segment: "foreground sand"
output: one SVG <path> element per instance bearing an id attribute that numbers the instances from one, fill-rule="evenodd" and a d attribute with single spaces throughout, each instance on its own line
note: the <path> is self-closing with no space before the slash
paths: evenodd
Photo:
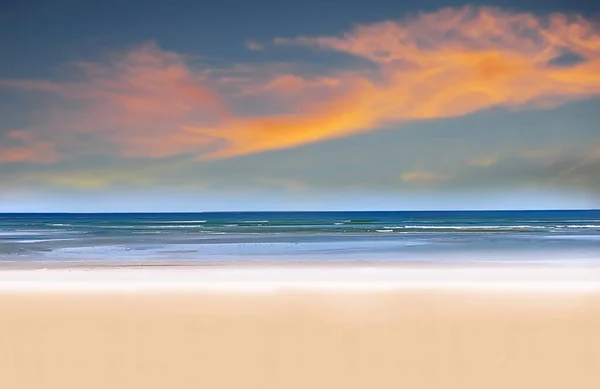
<path id="1" fill-rule="evenodd" d="M 600 292 L 593 280 L 598 280 L 597 271 L 550 273 L 516 270 L 499 278 L 493 272 L 449 274 L 431 270 L 416 277 L 420 283 L 407 284 L 407 279 L 415 279 L 415 273 L 374 271 L 354 274 L 318 270 L 324 276 L 315 282 L 310 272 L 291 273 L 213 272 L 186 269 L 135 273 L 90 271 L 0 272 L 0 388 L 146 388 L 462 388 L 553 388 L 600 389 Z M 506 282 L 521 273 L 520 285 Z M 533 278 L 545 286 L 531 287 Z M 256 287 L 271 282 L 271 288 Z M 497 282 L 494 288 L 482 287 Z"/>

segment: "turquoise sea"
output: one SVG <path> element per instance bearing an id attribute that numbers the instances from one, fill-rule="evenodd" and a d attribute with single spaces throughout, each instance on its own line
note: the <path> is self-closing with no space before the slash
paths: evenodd
<path id="1" fill-rule="evenodd" d="M 364 263 L 507 263 L 600 264 L 600 210 L 554 211 L 435 211 L 377 212 L 269 212 L 106 214 L 0 214 L 0 266 L 11 267 L 25 264 L 44 266 L 77 264 L 102 265 L 200 264 L 211 265 L 238 263 Z"/>

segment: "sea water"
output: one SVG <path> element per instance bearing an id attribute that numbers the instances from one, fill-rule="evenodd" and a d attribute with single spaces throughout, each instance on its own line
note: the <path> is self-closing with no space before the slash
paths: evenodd
<path id="1" fill-rule="evenodd" d="M 101 214 L 0 214 L 0 266 L 39 265 L 136 265 L 264 263 L 273 264 L 316 263 L 549 263 L 563 265 L 600 264 L 600 210 L 554 211 L 423 211 L 373 212 L 241 212 Z"/>

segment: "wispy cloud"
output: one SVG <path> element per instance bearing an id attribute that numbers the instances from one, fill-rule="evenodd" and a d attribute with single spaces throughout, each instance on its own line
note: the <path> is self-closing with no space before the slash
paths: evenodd
<path id="1" fill-rule="evenodd" d="M 418 169 L 420 170 L 415 170 L 401 173 L 400 177 L 404 182 L 413 183 L 431 182 L 440 181 L 444 181 L 452 178 L 451 175 L 431 171 Z"/>
<path id="2" fill-rule="evenodd" d="M 31 131 L 52 134 L 54 143 L 82 152 L 81 142 L 105 142 L 121 155 L 159 158 L 179 154 L 193 154 L 205 159 L 226 158 L 292 147 L 416 120 L 455 117 L 498 106 L 515 109 L 555 107 L 566 102 L 600 95 L 600 33 L 598 26 L 580 16 L 556 14 L 545 17 L 524 13 L 512 13 L 493 8 L 446 9 L 401 20 L 359 25 L 342 36 L 279 38 L 274 41 L 276 45 L 298 46 L 319 51 L 341 52 L 367 60 L 371 65 L 352 70 L 330 69 L 327 74 L 307 75 L 289 66 L 285 73 L 270 74 L 265 80 L 257 67 L 252 68 L 262 79 L 251 87 L 252 70 L 243 79 L 225 69 L 191 68 L 183 55 L 163 50 L 149 43 L 105 63 L 79 63 L 84 78 L 78 81 L 55 83 L 43 80 L 2 80 L 0 86 L 57 94 L 67 107 L 54 107 L 53 114 Z M 272 109 L 240 112 L 234 103 L 241 95 L 251 105 L 268 106 Z M 21 150 L 13 151 L 3 161 L 36 160 Z M 578 57 L 578 61 L 562 64 L 561 58 L 568 54 Z M 254 51 L 263 46 L 249 40 L 246 47 Z"/>
<path id="3" fill-rule="evenodd" d="M 8 87 L 20 89 L 24 90 L 39 91 L 51 92 L 58 93 L 64 92 L 66 88 L 62 85 L 58 83 L 44 80 L 34 80 L 12 79 L 0 79 L 0 87 Z"/>
<path id="4" fill-rule="evenodd" d="M 0 163 L 39 163 L 43 164 L 56 162 L 58 158 L 55 146 L 52 142 L 38 139 L 31 133 L 24 131 L 17 130 L 9 132 L 7 136 L 8 140 L 16 144 L 8 147 L 0 147 Z"/>
<path id="5" fill-rule="evenodd" d="M 566 154 L 570 154 L 567 146 L 563 144 L 564 145 L 556 145 L 548 147 L 528 150 L 522 153 L 522 157 L 533 161 L 543 165 L 551 165 L 557 162 Z"/>
<path id="6" fill-rule="evenodd" d="M 580 144 L 548 144 L 537 149 L 533 148 L 524 152 L 511 150 L 503 151 L 503 158 L 483 169 L 474 169 L 464 165 L 456 167 L 452 179 L 442 182 L 447 189 L 455 188 L 459 189 L 472 188 L 523 188 L 530 187 L 551 189 L 552 188 L 568 188 L 572 191 L 584 190 L 597 195 L 600 190 L 600 149 L 597 144 L 588 145 Z"/>
<path id="7" fill-rule="evenodd" d="M 582 170 L 588 170 L 592 167 L 592 171 L 596 172 L 594 179 L 597 181 L 600 181 L 600 170 L 596 170 L 599 164 L 600 160 L 600 142 L 587 150 L 584 154 L 580 156 L 579 160 L 570 166 L 563 170 L 558 173 L 557 177 L 561 178 L 570 177 Z"/>
<path id="8" fill-rule="evenodd" d="M 489 167 L 495 164 L 499 161 L 499 154 L 494 154 L 490 155 L 477 157 L 474 158 L 469 161 L 469 165 L 479 167 Z"/>
<path id="9" fill-rule="evenodd" d="M 248 50 L 255 51 L 262 51 L 265 49 L 263 45 L 260 43 L 256 41 L 252 40 L 248 40 L 247 42 L 246 40 L 246 47 Z"/>
<path id="10" fill-rule="evenodd" d="M 209 124 L 227 115 L 227 108 L 203 81 L 201 75 L 192 72 L 180 55 L 162 50 L 153 43 L 147 43 L 122 55 L 116 55 L 104 63 L 79 62 L 75 64 L 80 73 L 81 80 L 60 83 L 56 82 L 28 80 L 1 80 L 0 85 L 31 91 L 53 93 L 56 97 L 44 107 L 51 112 L 27 131 L 29 142 L 41 134 L 54 138 L 55 142 L 71 150 L 94 149 L 90 144 L 100 145 L 106 141 L 117 154 L 127 156 L 160 157 L 176 154 L 198 152 L 207 142 L 205 137 L 187 134 L 181 125 L 193 123 Z M 37 161 L 36 143 L 27 142 L 33 144 L 29 159 L 22 151 L 21 160 Z"/>
<path id="11" fill-rule="evenodd" d="M 50 189 L 73 189 L 81 191 L 103 189 L 123 189 L 156 187 L 159 183 L 174 183 L 178 188 L 189 187 L 197 188 L 206 186 L 206 182 L 197 178 L 183 177 L 179 174 L 187 165 L 186 161 L 175 159 L 149 161 L 134 159 L 126 161 L 109 161 L 101 164 L 95 163 L 86 163 L 82 164 L 77 161 L 72 161 L 58 165 L 32 166 L 26 169 L 12 170 L 7 169 L 2 172 L 3 180 L 10 187 L 42 187 Z"/>

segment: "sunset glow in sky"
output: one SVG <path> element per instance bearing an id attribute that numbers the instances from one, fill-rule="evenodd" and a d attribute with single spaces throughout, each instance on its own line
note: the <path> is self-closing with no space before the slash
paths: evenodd
<path id="1" fill-rule="evenodd" d="M 155 211 L 384 209 L 597 208 L 600 200 L 600 7 L 583 2 L 498 2 L 471 4 L 436 1 L 416 2 L 364 1 L 308 1 L 301 4 L 273 1 L 226 1 L 208 7 L 196 2 L 80 2 L 58 0 L 19 2 L 0 6 L 0 44 L 8 61 L 0 63 L 0 211 Z"/>

